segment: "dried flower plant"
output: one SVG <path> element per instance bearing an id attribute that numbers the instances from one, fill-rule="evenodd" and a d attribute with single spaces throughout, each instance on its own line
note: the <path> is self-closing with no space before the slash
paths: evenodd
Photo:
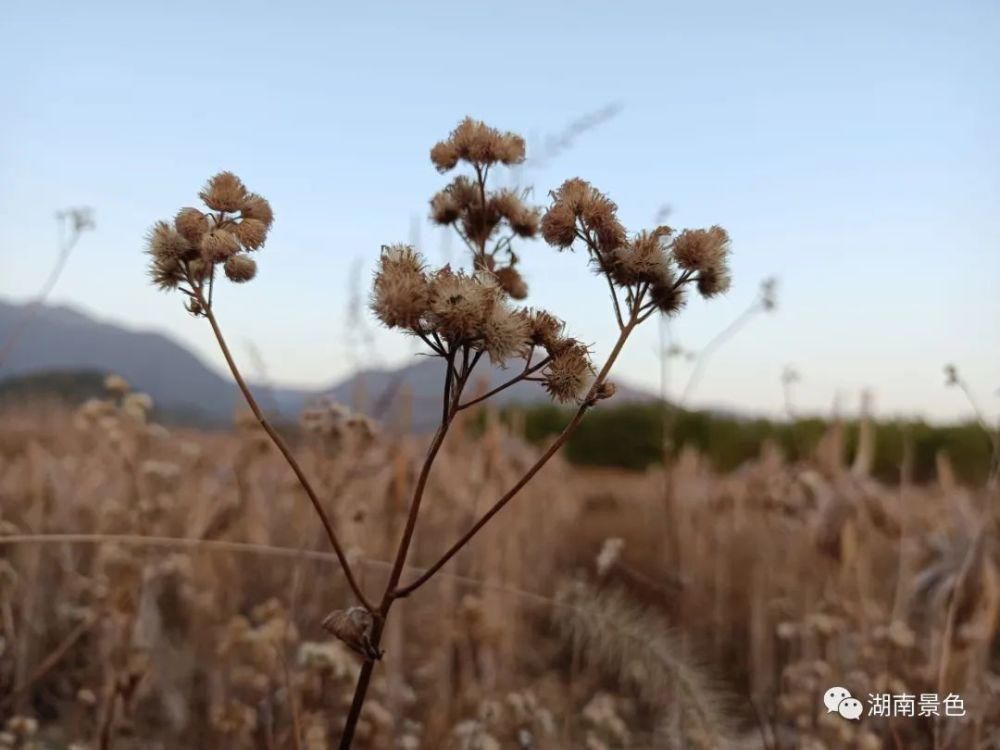
<path id="1" fill-rule="evenodd" d="M 149 233 L 150 273 L 157 287 L 182 292 L 192 315 L 207 318 L 230 369 L 253 414 L 289 464 L 312 503 L 359 605 L 331 612 L 325 627 L 364 658 L 340 743 L 342 749 L 351 747 L 380 650 L 382 635 L 393 604 L 423 586 L 480 532 L 533 478 L 571 436 L 588 411 L 616 392 L 608 375 L 634 329 L 656 314 L 676 315 L 691 287 L 707 299 L 728 290 L 730 238 L 721 226 L 679 232 L 665 225 L 630 235 L 617 217 L 617 205 L 593 186 L 577 177 L 562 183 L 544 212 L 526 203 L 528 192 L 490 188 L 490 174 L 499 167 L 520 164 L 525 158 L 524 139 L 466 117 L 444 141 L 431 148 L 431 160 L 440 172 L 450 172 L 461 164 L 471 168 L 472 176 L 460 174 L 430 200 L 431 216 L 439 224 L 453 227 L 472 254 L 471 271 L 429 267 L 416 249 L 406 245 L 383 246 L 374 280 L 371 307 L 381 323 L 419 338 L 443 362 L 441 419 L 420 467 L 386 585 L 376 604 L 363 593 L 336 533 L 314 489 L 280 434 L 268 422 L 242 377 L 227 346 L 213 308 L 215 279 L 220 272 L 238 284 L 253 279 L 257 266 L 250 254 L 262 248 L 274 217 L 266 200 L 248 191 L 238 177 L 227 171 L 213 177 L 199 195 L 209 210 L 182 208 L 172 223 L 158 222 Z M 515 483 L 423 573 L 405 585 L 401 581 L 431 470 L 457 414 L 524 380 L 540 383 L 554 400 L 577 406 L 571 421 Z M 565 334 L 563 321 L 548 311 L 515 307 L 511 301 L 526 298 L 529 289 L 519 271 L 513 242 L 538 236 L 559 250 L 582 249 L 595 273 L 607 282 L 619 335 L 602 367 L 593 366 L 588 345 Z M 520 364 L 513 377 L 484 395 L 463 400 L 463 391 L 484 355 L 495 365 Z"/>
<path id="2" fill-rule="evenodd" d="M 56 214 L 61 236 L 59 254 L 46 280 L 32 302 L 24 309 L 20 317 L 15 322 L 5 341 L 0 347 L 0 368 L 8 360 L 13 350 L 35 316 L 39 313 L 62 274 L 73 250 L 83 233 L 94 229 L 96 225 L 93 216 L 93 209 L 88 207 L 78 207 L 61 210 Z"/>

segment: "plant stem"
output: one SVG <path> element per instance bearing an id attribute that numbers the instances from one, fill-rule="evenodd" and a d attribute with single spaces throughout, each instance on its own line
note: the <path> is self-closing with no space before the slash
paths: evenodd
<path id="1" fill-rule="evenodd" d="M 531 375 L 543 368 L 550 362 L 551 357 L 546 357 L 544 360 L 533 366 L 526 367 L 521 373 L 513 378 L 479 397 L 458 405 L 455 410 L 462 410 L 484 401 L 511 386 L 526 379 Z"/>
<path id="2" fill-rule="evenodd" d="M 497 514 L 501 511 L 556 453 L 574 433 L 586 413 L 593 406 L 595 394 L 606 379 L 629 336 L 637 324 L 638 313 L 637 308 L 621 331 L 612 352 L 594 381 L 588 394 L 569 423 L 539 458 L 507 493 L 502 496 L 446 553 L 410 584 L 395 590 L 392 594 L 392 598 L 402 598 L 408 596 L 425 583 L 446 564 Z"/>
<path id="3" fill-rule="evenodd" d="M 354 576 L 344 551 L 333 528 L 332 524 L 315 491 L 285 442 L 263 413 L 242 376 L 232 356 L 212 309 L 203 295 L 201 285 L 193 284 L 195 294 L 211 327 L 233 377 L 250 409 L 294 473 L 307 495 L 321 521 L 331 545 L 341 565 L 348 583 L 354 594 L 364 607 L 374 613 L 374 608 L 362 592 Z"/>
<path id="4" fill-rule="evenodd" d="M 458 400 L 472 369 L 465 360 L 460 374 L 453 379 L 453 370 L 456 352 L 451 350 L 446 358 L 445 384 L 442 402 L 442 420 L 429 447 L 418 476 L 404 529 L 387 583 L 369 637 L 373 649 L 377 654 L 386 620 L 395 598 L 394 593 L 400 579 L 412 539 L 430 472 L 456 413 Z M 364 660 L 342 733 L 339 746 L 340 750 L 350 749 L 375 665 L 375 659 Z"/>

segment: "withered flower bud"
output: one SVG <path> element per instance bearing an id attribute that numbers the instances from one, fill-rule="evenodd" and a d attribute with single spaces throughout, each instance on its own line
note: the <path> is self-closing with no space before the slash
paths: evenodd
<path id="1" fill-rule="evenodd" d="M 528 323 L 523 316 L 501 304 L 496 304 L 486 318 L 483 327 L 483 346 L 493 364 L 502 365 L 508 359 L 525 355 L 530 345 L 530 329 Z"/>
<path id="2" fill-rule="evenodd" d="M 615 383 L 606 379 L 605 381 L 600 384 L 593 396 L 593 401 L 605 400 L 614 396 L 617 390 Z"/>
<path id="3" fill-rule="evenodd" d="M 193 246 L 197 246 L 200 242 L 203 235 L 209 231 L 209 224 L 208 217 L 197 209 L 188 207 L 180 210 L 176 216 L 174 222 L 175 227 L 180 234 Z"/>
<path id="4" fill-rule="evenodd" d="M 264 223 L 265 227 L 269 230 L 273 223 L 274 217 L 272 209 L 268 201 L 259 195 L 250 192 L 243 202 L 240 209 L 242 218 L 247 219 L 255 219 Z"/>
<path id="5" fill-rule="evenodd" d="M 639 233 L 632 242 L 618 247 L 605 255 L 609 274 L 614 282 L 622 286 L 628 286 L 644 282 L 657 283 L 671 275 L 668 256 L 662 243 L 663 239 L 669 235 L 670 231 L 669 227 L 659 227 L 651 232 L 644 231 Z"/>
<path id="6" fill-rule="evenodd" d="M 686 302 L 686 293 L 683 287 L 676 286 L 675 280 L 671 275 L 663 278 L 660 282 L 652 284 L 649 290 L 650 299 L 661 313 L 671 315 L 679 311 Z"/>
<path id="7" fill-rule="evenodd" d="M 201 244 L 201 258 L 208 263 L 221 263 L 240 250 L 239 242 L 234 234 L 228 231 L 220 229 L 213 229 L 203 237 Z"/>
<path id="8" fill-rule="evenodd" d="M 225 212 L 235 212 L 240 210 L 247 198 L 247 191 L 241 180 L 233 173 L 226 171 L 218 174 L 211 178 L 199 195 L 206 204 L 213 210 Z"/>
<path id="9" fill-rule="evenodd" d="M 237 254 L 226 259 L 224 265 L 224 271 L 227 277 L 232 281 L 238 283 L 243 283 L 253 279 L 256 274 L 257 266 L 254 260 L 242 254 Z"/>
<path id="10" fill-rule="evenodd" d="M 514 267 L 508 266 L 496 270 L 495 274 L 497 281 L 500 286 L 511 298 L 519 300 L 523 299 L 527 296 L 528 288 L 526 283 L 520 273 Z"/>
<path id="11" fill-rule="evenodd" d="M 441 225 L 449 225 L 459 218 L 461 209 L 452 191 L 445 189 L 436 194 L 431 200 L 431 215 L 434 221 Z"/>
<path id="12" fill-rule="evenodd" d="M 577 238 L 576 215 L 566 203 L 555 202 L 542 217 L 541 227 L 542 235 L 547 243 L 561 249 L 569 248 Z"/>
<path id="13" fill-rule="evenodd" d="M 579 215 L 585 205 L 591 201 L 595 191 L 589 183 L 579 178 L 572 178 L 565 181 L 555 193 L 556 201 L 565 205 L 575 215 Z"/>
<path id="14" fill-rule="evenodd" d="M 717 266 L 724 261 L 728 253 L 729 237 L 725 229 L 719 226 L 714 226 L 708 229 L 684 230 L 675 240 L 673 246 L 673 254 L 678 265 L 684 269 L 694 271 L 703 271 Z"/>
<path id="15" fill-rule="evenodd" d="M 525 158 L 525 142 L 523 138 L 516 134 L 508 132 L 501 137 L 497 146 L 497 157 L 499 161 L 508 166 L 522 163 Z"/>
<path id="16" fill-rule="evenodd" d="M 473 340 L 481 336 L 486 319 L 499 298 L 499 288 L 483 283 L 481 279 L 454 272 L 446 266 L 435 273 L 431 280 L 431 296 L 430 311 L 434 328 L 449 341 Z"/>
<path id="17" fill-rule="evenodd" d="M 459 152 L 455 144 L 450 141 L 443 141 L 436 144 L 431 150 L 430 154 L 431 160 L 439 172 L 447 172 L 456 166 L 459 160 Z"/>
<path id="18" fill-rule="evenodd" d="M 190 242 L 176 229 L 165 222 L 161 221 L 156 223 L 150 231 L 147 238 L 148 250 L 156 259 L 167 260 L 181 260 L 189 258 L 192 254 L 193 248 Z"/>
<path id="19" fill-rule="evenodd" d="M 371 612 L 361 607 L 352 607 L 346 610 L 336 610 L 328 614 L 322 623 L 323 628 L 367 660 L 379 660 L 383 654 L 371 642 L 372 631 L 374 624 L 374 618 Z"/>
<path id="20" fill-rule="evenodd" d="M 530 332 L 532 343 L 543 348 L 548 352 L 558 349 L 557 343 L 563 340 L 564 323 L 553 315 L 543 310 L 527 310 L 526 314 L 530 324 Z"/>
<path id="21" fill-rule="evenodd" d="M 440 173 L 452 169 L 460 159 L 481 166 L 499 162 L 508 165 L 523 163 L 525 152 L 524 139 L 513 133 L 503 133 L 482 123 L 466 116 L 458 125 L 446 140 L 438 143 L 431 149 L 431 159 Z"/>
<path id="22" fill-rule="evenodd" d="M 150 264 L 149 271 L 149 275 L 152 282 L 162 290 L 167 290 L 176 289 L 184 279 L 183 268 L 178 260 L 171 258 L 162 258 L 154 256 Z"/>
<path id="23" fill-rule="evenodd" d="M 383 247 L 379 268 L 376 273 L 371 302 L 372 311 L 386 326 L 419 329 L 423 317 L 429 312 L 431 295 L 430 284 L 425 273 L 422 258 L 411 247 L 403 245 Z"/>
<path id="24" fill-rule="evenodd" d="M 236 224 L 233 230 L 240 243 L 248 250 L 255 250 L 260 248 L 265 242 L 268 230 L 267 225 L 261 220 L 250 218 L 245 218 Z"/>
<path id="25" fill-rule="evenodd" d="M 517 235 L 526 238 L 534 237 L 539 232 L 540 212 L 539 208 L 532 208 L 524 207 L 521 211 L 514 216 L 509 218 L 508 220 L 511 227 Z"/>
<path id="26" fill-rule="evenodd" d="M 700 294 L 705 298 L 709 298 L 725 292 L 730 288 L 731 278 L 727 268 L 724 265 L 719 267 L 711 267 L 699 272 L 697 283 L 697 287 Z"/>
<path id="27" fill-rule="evenodd" d="M 565 403 L 577 401 L 584 396 L 593 372 L 586 346 L 574 341 L 573 344 L 554 354 L 550 362 L 543 371 L 544 386 L 554 400 Z"/>

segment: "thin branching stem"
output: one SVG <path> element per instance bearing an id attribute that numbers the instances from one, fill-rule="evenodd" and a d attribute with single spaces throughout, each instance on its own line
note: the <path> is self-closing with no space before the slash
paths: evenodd
<path id="1" fill-rule="evenodd" d="M 339 560 L 348 583 L 354 594 L 364 607 L 373 612 L 374 608 L 362 591 L 351 569 L 350 564 L 328 516 L 316 492 L 282 437 L 265 416 L 244 379 L 230 351 L 211 306 L 205 298 L 201 284 L 196 284 L 191 282 L 204 315 L 208 320 L 232 375 L 251 411 L 294 473 L 309 499 L 324 528 L 330 543 Z"/>
<path id="2" fill-rule="evenodd" d="M 407 597 L 429 580 L 472 540 L 477 533 L 512 500 L 529 481 L 539 472 L 567 441 L 576 430 L 588 410 L 593 406 L 597 392 L 606 379 L 631 333 L 638 324 L 638 318 L 634 313 L 622 330 L 606 362 L 595 379 L 587 396 L 583 401 L 569 423 L 539 458 L 515 484 L 457 541 L 434 563 L 422 574 L 411 583 L 392 591 L 392 598 Z"/>
<path id="3" fill-rule="evenodd" d="M 590 252 L 598 263 L 603 275 L 607 281 L 614 308 L 615 316 L 620 330 L 624 330 L 625 324 L 620 303 L 606 263 L 596 244 L 587 232 L 578 229 L 576 233 L 578 237 L 586 243 Z M 631 292 L 629 298 L 631 301 Z"/>
<path id="4" fill-rule="evenodd" d="M 467 367 L 454 382 L 452 377 L 456 352 L 450 351 L 446 358 L 447 365 L 442 403 L 442 420 L 433 438 L 420 470 L 414 490 L 405 525 L 381 602 L 377 610 L 369 640 L 377 654 L 386 620 L 395 598 L 393 594 L 401 577 L 416 526 L 423 497 L 433 464 L 444 441 L 455 414 L 454 406 L 473 367 Z M 342 733 L 339 746 L 340 750 L 347 750 L 351 747 L 359 718 L 363 707 L 376 660 L 369 658 L 363 664 L 356 684 L 355 691 Z"/>
<path id="5" fill-rule="evenodd" d="M 456 410 L 463 410 L 488 399 L 508 388 L 520 382 L 530 379 L 530 376 L 542 369 L 551 361 L 551 357 L 545 357 L 542 361 L 532 366 L 527 366 L 520 374 L 482 395 L 469 401 L 457 405 Z"/>

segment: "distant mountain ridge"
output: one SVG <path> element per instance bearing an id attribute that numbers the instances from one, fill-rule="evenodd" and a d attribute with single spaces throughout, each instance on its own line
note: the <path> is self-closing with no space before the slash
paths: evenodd
<path id="1" fill-rule="evenodd" d="M 243 406 L 241 396 L 227 374 L 219 373 L 181 344 L 160 332 L 128 329 L 112 323 L 101 321 L 68 306 L 42 306 L 36 311 L 28 327 L 4 362 L 0 362 L 0 382 L 18 376 L 65 371 L 95 371 L 120 374 L 136 388 L 151 395 L 158 408 L 184 416 L 185 420 L 221 425 L 230 422 L 235 411 Z M 250 384 L 264 409 L 277 408 L 284 418 L 292 419 L 309 399 L 322 396 L 356 407 L 381 419 L 394 412 L 405 392 L 411 427 L 422 430 L 433 426 L 439 414 L 442 362 L 437 358 L 421 357 L 403 368 L 365 370 L 327 389 L 309 390 L 257 384 Z M 537 403 L 548 400 L 538 383 L 520 383 L 495 396 L 496 404 Z M 491 389 L 510 378 L 515 371 L 480 366 L 469 387 L 472 392 Z M 0 341 L 5 341 L 27 306 L 0 301 Z M 650 400 L 652 395 L 620 385 L 615 400 Z"/>

